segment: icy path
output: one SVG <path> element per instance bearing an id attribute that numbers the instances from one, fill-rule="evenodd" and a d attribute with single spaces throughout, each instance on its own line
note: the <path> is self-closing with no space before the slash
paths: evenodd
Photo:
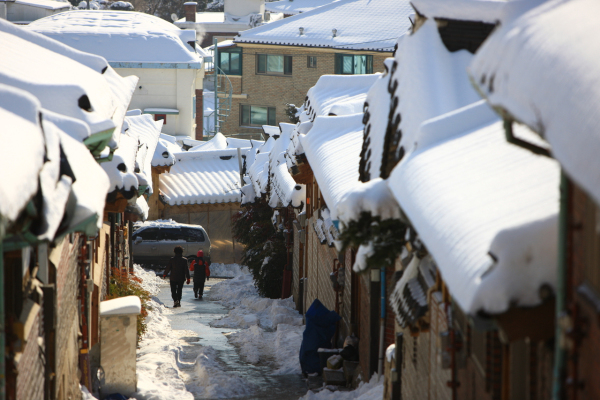
<path id="1" fill-rule="evenodd" d="M 185 285 L 180 308 L 169 308 L 168 319 L 175 334 L 184 341 L 178 354 L 180 375 L 185 385 L 185 390 L 192 393 L 194 399 L 282 399 L 297 399 L 306 394 L 306 385 L 301 379 L 299 373 L 279 375 L 272 375 L 277 365 L 270 359 L 252 359 L 240 356 L 240 349 L 231 344 L 227 336 L 241 334 L 246 339 L 241 339 L 241 351 L 244 355 L 244 345 L 251 347 L 257 343 L 252 343 L 253 335 L 243 335 L 248 331 L 257 331 L 257 326 L 247 329 L 212 327 L 208 323 L 222 317 L 227 317 L 230 310 L 215 301 L 201 300 L 195 299 L 190 285 Z M 173 304 L 167 281 L 161 284 L 156 299 L 169 307 Z M 223 280 L 210 279 L 205 290 L 205 300 L 210 294 L 211 287 Z"/>

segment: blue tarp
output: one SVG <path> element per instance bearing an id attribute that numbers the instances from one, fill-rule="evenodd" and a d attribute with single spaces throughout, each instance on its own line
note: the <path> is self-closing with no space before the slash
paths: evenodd
<path id="1" fill-rule="evenodd" d="M 299 355 L 301 368 L 303 373 L 321 373 L 321 366 L 319 356 L 317 350 L 320 348 L 331 348 L 331 339 L 335 333 L 336 323 L 342 318 L 334 311 L 329 311 L 317 298 L 306 312 L 306 326 L 303 335 L 303 340 L 301 346 Z"/>

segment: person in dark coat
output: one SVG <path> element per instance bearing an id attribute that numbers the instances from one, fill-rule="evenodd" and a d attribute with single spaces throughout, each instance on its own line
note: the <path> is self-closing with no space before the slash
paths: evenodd
<path id="1" fill-rule="evenodd" d="M 163 274 L 163 278 L 167 276 L 170 271 L 170 278 L 171 292 L 174 303 L 174 307 L 181 307 L 180 300 L 181 302 L 183 284 L 187 280 L 188 285 L 190 282 L 190 277 L 187 258 L 183 257 L 183 248 L 177 245 L 174 249 L 175 256 L 171 258 Z"/>
<path id="2" fill-rule="evenodd" d="M 205 281 L 209 279 L 210 273 L 209 265 L 204 259 L 203 249 L 197 252 L 197 260 L 192 261 L 192 269 L 194 272 L 194 289 L 193 287 L 195 298 L 202 298 L 204 289 Z"/>

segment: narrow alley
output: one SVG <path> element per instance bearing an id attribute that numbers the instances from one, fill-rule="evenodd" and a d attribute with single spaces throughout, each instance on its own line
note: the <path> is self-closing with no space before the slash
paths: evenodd
<path id="1" fill-rule="evenodd" d="M 185 285 L 180 308 L 171 309 L 172 313 L 168 317 L 173 330 L 187 331 L 183 338 L 187 343 L 180 355 L 181 371 L 185 381 L 187 390 L 193 394 L 195 399 L 227 398 L 234 396 L 239 399 L 267 399 L 280 400 L 297 399 L 307 393 L 307 387 L 300 374 L 272 375 L 276 368 L 275 360 L 262 361 L 255 365 L 244 360 L 240 355 L 239 348 L 231 344 L 227 337 L 232 333 L 241 331 L 240 329 L 222 328 L 209 326 L 211 322 L 227 316 L 230 310 L 219 302 L 210 300 L 210 290 L 216 284 L 225 280 L 216 278 L 207 281 L 204 299 L 195 299 L 190 285 Z M 207 346 L 213 349 L 222 377 L 226 385 L 215 390 L 201 386 L 199 382 L 197 358 L 206 351 Z M 161 285 L 160 293 L 155 298 L 168 307 L 172 306 L 172 301 L 168 281 L 165 280 Z"/>

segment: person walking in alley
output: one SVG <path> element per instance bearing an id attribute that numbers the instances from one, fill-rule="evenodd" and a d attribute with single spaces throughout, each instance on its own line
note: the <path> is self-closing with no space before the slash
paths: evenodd
<path id="1" fill-rule="evenodd" d="M 204 259 L 203 249 L 197 252 L 197 260 L 193 260 L 190 268 L 194 273 L 194 285 L 193 289 L 195 298 L 199 298 L 202 299 L 204 289 L 205 281 L 209 279 L 210 273 L 209 265 Z"/>
<path id="2" fill-rule="evenodd" d="M 188 285 L 190 282 L 190 277 L 187 258 L 183 257 L 183 248 L 177 245 L 174 249 L 175 256 L 171 258 L 163 274 L 163 278 L 167 276 L 170 271 L 170 278 L 171 292 L 174 303 L 174 307 L 181 307 L 180 300 L 181 302 L 183 284 L 187 280 Z"/>

